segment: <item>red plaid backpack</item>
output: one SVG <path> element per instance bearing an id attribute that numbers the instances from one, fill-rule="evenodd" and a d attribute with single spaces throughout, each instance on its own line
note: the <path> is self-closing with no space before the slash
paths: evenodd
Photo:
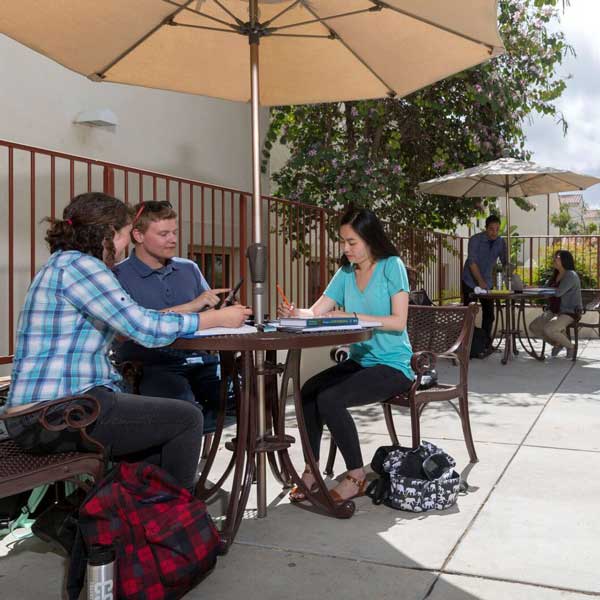
<path id="1" fill-rule="evenodd" d="M 71 558 L 68 582 L 69 597 L 74 600 L 79 596 L 85 572 L 87 551 L 94 544 L 114 546 L 116 553 L 116 597 L 120 600 L 175 600 L 180 598 L 210 572 L 215 567 L 217 555 L 222 553 L 223 544 L 204 503 L 182 488 L 162 469 L 146 463 L 121 463 L 88 494 L 79 510 L 79 532 Z"/>

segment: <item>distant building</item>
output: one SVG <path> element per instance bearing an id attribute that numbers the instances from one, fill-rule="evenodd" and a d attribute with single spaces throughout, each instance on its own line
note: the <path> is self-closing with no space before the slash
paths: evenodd
<path id="1" fill-rule="evenodd" d="M 594 233 L 600 232 L 600 210 L 596 209 L 590 209 L 585 211 L 584 216 L 584 221 L 587 229 L 590 225 L 594 224 L 596 225 L 596 229 Z"/>
<path id="2" fill-rule="evenodd" d="M 569 193 L 559 195 L 560 207 L 566 207 L 569 213 L 571 220 L 575 223 L 584 225 L 585 219 L 586 207 L 582 193 Z"/>

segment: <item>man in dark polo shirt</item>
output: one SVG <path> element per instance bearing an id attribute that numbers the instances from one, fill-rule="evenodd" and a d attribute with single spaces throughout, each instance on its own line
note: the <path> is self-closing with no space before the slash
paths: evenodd
<path id="1" fill-rule="evenodd" d="M 474 300 L 470 297 L 476 287 L 488 290 L 493 288 L 493 269 L 499 257 L 503 266 L 507 265 L 507 248 L 505 240 L 499 236 L 500 220 L 496 215 L 490 215 L 485 221 L 485 231 L 471 237 L 468 244 L 468 256 L 464 265 L 461 281 L 463 304 L 467 305 Z M 482 328 L 490 340 L 494 321 L 494 305 L 493 300 L 480 297 L 482 309 Z"/>
<path id="2" fill-rule="evenodd" d="M 183 312 L 200 312 L 203 308 L 215 306 L 220 299 L 218 294 L 229 291 L 225 289 L 211 290 L 199 268 L 193 261 L 175 256 L 178 236 L 176 214 L 168 202 L 147 201 L 134 207 L 135 215 L 131 237 L 136 247 L 129 257 L 114 267 L 114 272 L 123 287 L 137 303 L 147 308 L 164 311 Z M 141 361 L 144 366 L 140 387 L 141 395 L 176 398 L 200 403 L 207 414 L 216 411 L 219 401 L 220 379 L 220 368 L 218 356 L 198 351 L 186 351 L 167 348 L 153 349 L 143 347 L 130 340 L 115 346 L 116 362 Z"/>

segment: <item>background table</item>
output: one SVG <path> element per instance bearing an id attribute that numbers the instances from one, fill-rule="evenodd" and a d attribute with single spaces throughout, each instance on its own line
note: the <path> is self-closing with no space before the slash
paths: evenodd
<path id="1" fill-rule="evenodd" d="M 256 472 L 258 517 L 266 517 L 266 455 L 276 476 L 285 484 L 295 483 L 300 486 L 309 501 L 334 516 L 344 518 L 352 516 L 355 507 L 352 501 L 336 505 L 331 497 L 316 465 L 305 427 L 300 394 L 300 361 L 302 349 L 326 346 L 345 345 L 367 340 L 373 335 L 371 329 L 306 333 L 269 332 L 188 338 L 180 338 L 171 346 L 178 349 L 219 351 L 222 358 L 221 372 L 223 381 L 221 414 L 217 422 L 217 431 L 197 488 L 197 495 L 206 500 L 220 488 L 229 473 L 229 468 L 213 488 L 206 489 L 206 483 L 222 433 L 224 419 L 226 375 L 233 377 L 237 403 L 237 436 L 228 447 L 233 450 L 234 456 L 230 464 L 233 469 L 233 482 L 222 533 L 227 545 L 231 544 L 240 525 L 253 479 Z M 297 422 L 304 452 L 317 481 L 317 492 L 305 488 L 289 457 L 288 448 L 296 440 L 285 433 L 285 408 L 288 386 L 292 382 Z M 255 381 L 258 374 L 265 377 L 267 396 L 265 436 L 258 437 L 258 422 L 261 412 L 258 406 Z M 268 353 L 262 374 L 255 369 L 253 352 L 262 350 Z M 288 350 L 286 365 L 276 365 L 276 350 Z M 277 391 L 277 376 L 283 373 L 281 388 Z M 241 352 L 241 366 L 234 356 Z M 241 388 L 238 382 L 241 373 Z M 257 457 L 259 465 L 256 470 Z"/>
<path id="2" fill-rule="evenodd" d="M 517 341 L 528 354 L 538 360 L 544 360 L 543 350 L 537 353 L 530 336 L 525 317 L 526 300 L 533 300 L 548 299 L 551 295 L 540 293 L 513 293 L 507 292 L 503 293 L 486 294 L 484 298 L 496 301 L 496 317 L 493 335 L 494 339 L 494 347 L 499 347 L 504 340 L 504 352 L 501 362 L 505 365 L 514 355 L 518 355 Z M 498 320 L 502 323 L 499 336 L 496 343 L 496 335 L 498 331 Z"/>

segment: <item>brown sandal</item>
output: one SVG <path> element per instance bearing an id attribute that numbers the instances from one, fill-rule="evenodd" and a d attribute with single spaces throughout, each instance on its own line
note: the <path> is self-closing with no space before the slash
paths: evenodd
<path id="1" fill-rule="evenodd" d="M 363 480 L 359 480 L 348 474 L 344 477 L 353 483 L 358 489 L 357 493 L 353 495 L 348 498 L 342 498 L 340 494 L 334 490 L 332 490 L 329 492 L 333 500 L 337 504 L 339 504 L 365 495 L 367 485 L 367 481 L 366 476 Z"/>
<path id="2" fill-rule="evenodd" d="M 293 503 L 297 503 L 302 502 L 306 500 L 306 495 L 301 489 L 299 485 L 295 484 L 290 491 L 288 495 L 289 500 Z M 310 493 L 313 493 L 318 490 L 318 486 L 315 481 L 309 489 Z M 305 470 L 302 474 L 311 474 L 311 471 Z"/>

